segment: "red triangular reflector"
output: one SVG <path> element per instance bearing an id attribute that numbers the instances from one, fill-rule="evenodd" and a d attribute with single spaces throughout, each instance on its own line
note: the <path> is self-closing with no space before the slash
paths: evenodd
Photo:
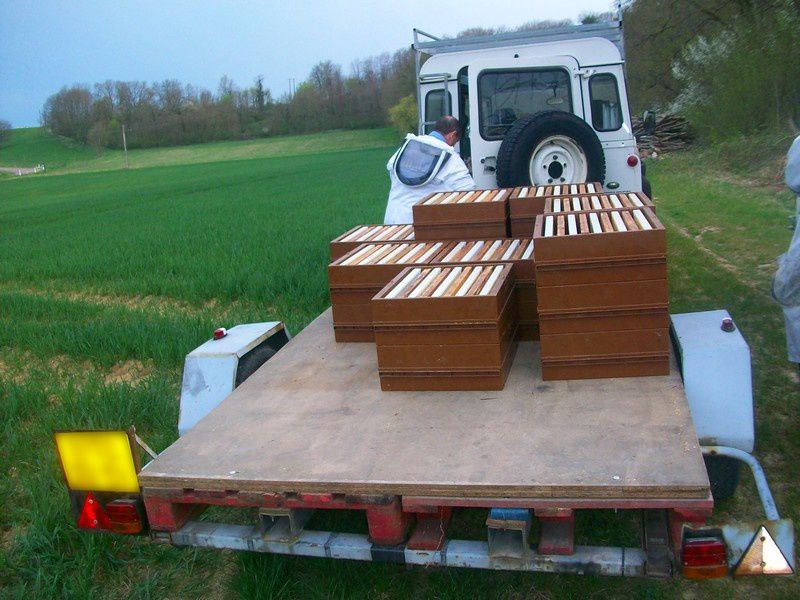
<path id="1" fill-rule="evenodd" d="M 734 575 L 788 575 L 793 573 L 793 569 L 767 529 L 762 524 L 759 528 L 739 562 Z"/>
<path id="2" fill-rule="evenodd" d="M 106 513 L 94 495 L 88 491 L 78 521 L 78 527 L 84 529 L 99 529 L 112 530 L 111 523 Z"/>

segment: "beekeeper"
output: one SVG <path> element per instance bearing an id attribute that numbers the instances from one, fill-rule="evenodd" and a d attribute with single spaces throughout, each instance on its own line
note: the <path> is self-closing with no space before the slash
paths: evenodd
<path id="1" fill-rule="evenodd" d="M 391 185 L 384 221 L 385 224 L 412 223 L 412 205 L 427 195 L 439 191 L 461 191 L 474 189 L 475 183 L 466 165 L 453 147 L 460 139 L 460 123 L 454 116 L 444 116 L 435 123 L 433 131 L 429 134 L 420 136 L 408 134 L 403 144 L 387 163 Z"/>
<path id="2" fill-rule="evenodd" d="M 788 153 L 785 177 L 787 186 L 798 195 L 795 205 L 795 222 L 793 238 L 790 243 L 789 250 L 778 258 L 778 269 L 773 280 L 773 294 L 777 301 L 782 305 L 785 319 L 788 356 L 789 361 L 800 364 L 800 135 L 794 141 Z"/>

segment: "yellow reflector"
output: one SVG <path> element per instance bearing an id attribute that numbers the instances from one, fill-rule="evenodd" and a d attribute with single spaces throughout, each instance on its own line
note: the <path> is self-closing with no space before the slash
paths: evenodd
<path id="1" fill-rule="evenodd" d="M 126 431 L 84 431 L 82 432 L 56 432 L 54 436 L 61 463 L 69 489 L 83 491 L 139 493 L 137 473 L 130 438 Z"/>

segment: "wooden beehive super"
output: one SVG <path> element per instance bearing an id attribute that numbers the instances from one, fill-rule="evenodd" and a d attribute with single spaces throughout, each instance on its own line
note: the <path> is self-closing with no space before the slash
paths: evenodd
<path id="1" fill-rule="evenodd" d="M 414 241 L 414 232 L 413 225 L 364 225 L 354 227 L 330 242 L 331 261 L 337 259 L 364 243 L 381 243 Z"/>
<path id="2" fill-rule="evenodd" d="M 534 233 L 534 247 L 541 346 L 542 373 L 544 379 L 564 379 L 669 374 L 668 297 L 666 266 L 666 240 L 663 226 L 648 208 L 544 214 L 538 216 Z"/>
<path id="3" fill-rule="evenodd" d="M 645 194 L 638 192 L 620 192 L 618 193 L 577 195 L 548 198 L 545 202 L 544 213 L 579 212 L 602 210 L 646 208 L 655 213 L 655 207 L 652 202 Z"/>
<path id="4" fill-rule="evenodd" d="M 533 256 L 533 241 L 529 239 L 500 239 L 496 240 L 471 240 L 459 241 L 441 252 L 432 260 L 431 264 L 479 264 L 491 262 L 512 262 L 515 284 L 515 292 L 516 314 L 518 322 L 518 340 L 538 340 L 539 327 L 536 298 L 535 275 Z"/>
<path id="5" fill-rule="evenodd" d="M 381 388 L 385 390 L 441 390 L 502 389 L 516 350 L 512 264 L 487 264 L 481 265 L 413 267 L 405 269 L 373 298 L 372 304 Z"/>
<path id="6" fill-rule="evenodd" d="M 562 264 L 570 262 L 593 261 L 621 258 L 656 256 L 664 257 L 666 253 L 666 237 L 664 228 L 653 212 L 646 208 L 572 213 L 546 214 L 537 216 L 534 234 L 535 248 L 534 252 L 538 278 L 539 267 L 548 264 Z"/>
<path id="7" fill-rule="evenodd" d="M 401 243 L 370 243 L 359 246 L 333 262 L 328 267 L 328 276 L 336 340 L 342 342 L 373 341 L 371 310 L 370 300 L 387 283 L 408 265 L 427 264 L 449 244 L 442 242 L 403 242 Z"/>
<path id="8" fill-rule="evenodd" d="M 412 207 L 415 235 L 418 240 L 500 238 L 508 236 L 508 198 L 510 189 L 494 189 L 492 190 L 477 190 L 461 192 L 438 192 L 425 197 Z"/>
<path id="9" fill-rule="evenodd" d="M 509 211 L 510 233 L 511 237 L 524 237 L 532 235 L 536 216 L 543 213 L 547 199 L 555 196 L 602 193 L 602 184 L 595 182 L 593 183 L 579 183 L 517 187 L 513 189 L 509 199 Z"/>

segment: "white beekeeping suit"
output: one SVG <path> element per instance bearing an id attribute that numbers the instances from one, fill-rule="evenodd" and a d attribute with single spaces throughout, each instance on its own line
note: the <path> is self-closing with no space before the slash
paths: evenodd
<path id="1" fill-rule="evenodd" d="M 390 159 L 387 164 L 391 185 L 384 221 L 385 224 L 412 223 L 412 206 L 426 195 L 441 191 L 462 191 L 474 189 L 475 184 L 463 160 L 437 131 L 432 134 L 419 136 L 408 134 L 403 145 Z"/>
<path id="2" fill-rule="evenodd" d="M 773 295 L 783 308 L 786 327 L 788 357 L 791 362 L 800 363 L 800 135 L 794 141 L 789 151 L 785 175 L 787 186 L 797 195 L 795 211 L 796 219 L 795 227 L 789 250 L 778 258 L 778 270 L 773 281 Z"/>

